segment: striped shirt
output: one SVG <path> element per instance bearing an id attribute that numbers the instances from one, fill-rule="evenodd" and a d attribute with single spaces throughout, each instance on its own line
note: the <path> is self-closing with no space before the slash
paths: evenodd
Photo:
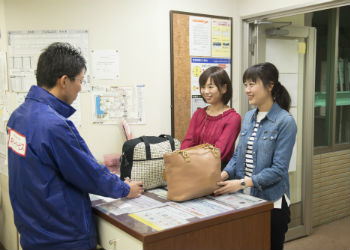
<path id="1" fill-rule="evenodd" d="M 253 147 L 260 124 L 261 120 L 265 117 L 268 112 L 258 112 L 257 116 L 257 120 L 254 126 L 253 131 L 249 138 L 247 143 L 247 147 L 245 157 L 245 176 L 247 177 L 251 177 L 255 167 L 253 159 Z M 243 193 L 250 194 L 250 187 L 243 189 Z"/>
<path id="2" fill-rule="evenodd" d="M 253 129 L 253 131 L 251 135 L 248 140 L 246 152 L 245 157 L 245 176 L 250 177 L 251 177 L 254 169 L 255 168 L 253 160 L 253 146 L 260 123 L 260 122 L 257 121 Z"/>

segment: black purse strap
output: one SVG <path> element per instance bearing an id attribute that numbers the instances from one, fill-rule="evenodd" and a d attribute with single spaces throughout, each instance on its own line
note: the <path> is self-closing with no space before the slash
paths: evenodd
<path id="1" fill-rule="evenodd" d="M 176 150 L 175 149 L 175 143 L 173 137 L 169 135 L 164 134 L 160 134 L 162 135 L 159 135 L 159 137 L 166 138 L 170 143 L 172 151 Z"/>
<path id="2" fill-rule="evenodd" d="M 146 160 L 151 160 L 151 154 L 150 145 L 149 141 L 146 136 L 141 136 L 140 139 L 145 145 L 146 156 Z M 175 149 L 175 143 L 173 137 L 169 135 L 164 134 L 160 134 L 159 137 L 167 139 L 170 143 L 172 151 L 176 150 Z"/>
<path id="3" fill-rule="evenodd" d="M 150 144 L 147 138 L 148 137 L 142 136 L 140 138 L 143 143 L 144 141 L 145 146 L 146 156 L 146 160 L 151 160 L 151 155 Z"/>

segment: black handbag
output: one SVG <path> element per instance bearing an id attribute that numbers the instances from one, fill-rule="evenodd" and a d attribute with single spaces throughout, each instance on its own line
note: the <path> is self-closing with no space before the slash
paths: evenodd
<path id="1" fill-rule="evenodd" d="M 150 189 L 167 185 L 163 177 L 164 166 L 163 155 L 172 151 L 180 149 L 180 144 L 179 140 L 173 138 L 169 135 L 161 135 L 159 136 L 144 136 L 129 140 L 124 143 L 122 149 L 120 172 L 120 178 L 123 180 L 128 177 L 133 181 L 142 181 L 144 189 Z"/>

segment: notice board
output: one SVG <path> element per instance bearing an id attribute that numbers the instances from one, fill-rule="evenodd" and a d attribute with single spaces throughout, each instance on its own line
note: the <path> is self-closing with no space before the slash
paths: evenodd
<path id="1" fill-rule="evenodd" d="M 217 66 L 224 67 L 231 79 L 232 31 L 232 17 L 226 17 L 174 11 L 170 11 L 171 59 L 171 108 L 172 130 L 172 136 L 182 141 L 185 136 L 193 113 L 199 107 L 203 107 L 207 105 L 201 97 L 198 80 L 200 75 L 203 71 L 211 66 Z"/>

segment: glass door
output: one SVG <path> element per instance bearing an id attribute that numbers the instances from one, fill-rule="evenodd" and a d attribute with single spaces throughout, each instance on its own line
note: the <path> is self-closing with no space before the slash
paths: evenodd
<path id="1" fill-rule="evenodd" d="M 254 51 L 251 57 L 250 64 L 265 62 L 271 62 L 277 67 L 280 73 L 280 83 L 285 86 L 290 94 L 292 100 L 290 112 L 294 117 L 298 127 L 297 137 L 292 156 L 289 168 L 291 205 L 291 221 L 288 232 L 286 236 L 286 240 L 297 238 L 311 233 L 311 194 L 313 146 L 313 107 L 315 64 L 315 28 L 309 27 L 297 27 L 291 26 L 289 22 L 257 21 L 251 26 L 251 41 L 256 41 L 253 45 Z"/>

